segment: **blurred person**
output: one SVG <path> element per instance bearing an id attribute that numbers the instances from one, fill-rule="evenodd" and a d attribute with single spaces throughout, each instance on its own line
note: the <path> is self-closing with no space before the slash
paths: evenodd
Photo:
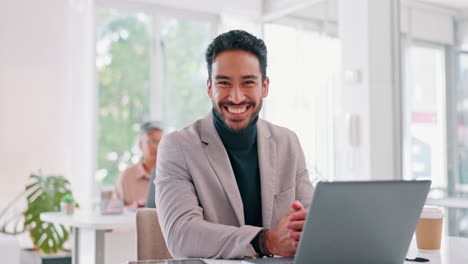
<path id="1" fill-rule="evenodd" d="M 114 197 L 118 198 L 123 200 L 125 206 L 135 208 L 145 206 L 147 197 L 148 190 L 152 172 L 156 166 L 158 147 L 160 141 L 163 135 L 163 127 L 157 122 L 146 122 L 140 125 L 140 135 L 139 146 L 142 153 L 142 157 L 139 162 L 129 167 L 120 173 L 114 191 Z"/>

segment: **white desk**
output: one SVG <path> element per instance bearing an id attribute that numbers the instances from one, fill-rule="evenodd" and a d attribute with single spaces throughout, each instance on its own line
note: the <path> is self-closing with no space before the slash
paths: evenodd
<path id="1" fill-rule="evenodd" d="M 42 213 L 40 217 L 42 221 L 69 226 L 73 228 L 74 236 L 74 244 L 72 256 L 72 264 L 104 264 L 105 249 L 104 242 L 104 235 L 107 230 L 118 229 L 123 229 L 136 230 L 136 216 L 135 212 L 125 211 L 124 214 L 118 215 L 105 215 L 86 213 L 88 214 L 82 213 L 79 211 L 72 215 L 67 215 L 55 212 Z"/>
<path id="2" fill-rule="evenodd" d="M 122 215 L 99 215 L 81 214 L 78 212 L 71 216 L 66 215 L 59 213 L 45 213 L 41 214 L 41 219 L 46 222 L 71 226 L 73 227 L 75 234 L 75 241 L 73 253 L 73 264 L 104 264 L 104 234 L 106 230 L 123 228 L 126 229 L 135 229 L 136 223 L 134 212 L 127 212 Z M 444 236 L 442 243 L 442 250 L 434 252 L 424 252 L 417 250 L 415 241 L 413 239 L 407 256 L 412 257 L 418 256 L 430 259 L 432 264 L 463 264 L 468 263 L 468 254 L 465 253 L 468 248 L 468 239 L 464 238 L 448 237 Z M 241 263 L 241 261 L 225 260 L 205 260 L 209 264 L 228 264 Z M 414 264 L 417 262 L 410 262 L 406 261 L 405 264 Z M 129 256 L 129 260 L 133 259 Z"/>
<path id="3" fill-rule="evenodd" d="M 412 257 L 416 256 L 426 258 L 432 260 L 428 263 L 435 264 L 461 264 L 468 263 L 468 254 L 466 254 L 468 247 L 468 238 L 450 237 L 445 236 L 442 240 L 442 245 L 440 251 L 421 251 L 416 248 L 416 244 L 413 238 L 412 242 L 407 256 Z M 410 262 L 406 261 L 405 264 L 416 263 L 418 262 Z"/>
<path id="4" fill-rule="evenodd" d="M 468 238 L 444 237 L 442 243 L 442 248 L 440 251 L 424 252 L 417 250 L 416 246 L 415 241 L 412 241 L 407 257 L 412 257 L 417 257 L 415 256 L 426 258 L 430 260 L 429 264 L 464 264 L 468 263 L 468 254 L 465 253 L 468 248 Z M 203 259 L 208 264 L 241 264 L 243 260 L 232 260 L 210 259 Z M 419 262 L 405 261 L 404 264 L 416 264 Z M 313 260 L 310 261 L 313 263 Z"/>
<path id="5" fill-rule="evenodd" d="M 428 199 L 426 202 L 427 205 L 431 205 L 445 207 L 449 208 L 468 209 L 468 199 L 464 198 L 445 198 L 441 199 Z"/>

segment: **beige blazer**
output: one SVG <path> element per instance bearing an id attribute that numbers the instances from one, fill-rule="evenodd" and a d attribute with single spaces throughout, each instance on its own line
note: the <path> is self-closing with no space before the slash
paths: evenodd
<path id="1" fill-rule="evenodd" d="M 253 226 L 245 225 L 243 207 L 249 205 L 243 205 L 227 152 L 214 126 L 211 112 L 208 116 L 179 131 L 164 136 L 159 146 L 155 184 L 156 188 L 155 198 L 161 227 L 169 250 L 174 258 L 187 257 L 220 258 L 241 258 L 257 256 L 250 243 L 261 228 Z M 277 126 L 260 119 L 257 124 L 257 141 L 261 183 L 262 211 L 263 228 L 271 229 L 275 227 L 284 213 L 291 211 L 290 204 L 296 199 L 301 201 L 307 208 L 312 196 L 313 188 L 309 180 L 303 152 L 295 133 L 285 128 Z"/>

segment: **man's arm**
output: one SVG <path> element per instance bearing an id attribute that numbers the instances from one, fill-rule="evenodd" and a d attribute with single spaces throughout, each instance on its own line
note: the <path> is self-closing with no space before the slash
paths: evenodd
<path id="1" fill-rule="evenodd" d="M 158 153 L 156 185 L 156 203 L 160 224 L 169 250 L 174 257 L 231 258 L 255 257 L 257 254 L 250 243 L 262 228 L 247 225 L 240 227 L 211 223 L 204 220 L 202 207 L 200 206 L 194 184 L 186 163 L 183 151 L 177 138 L 177 134 L 171 134 L 164 137 L 159 146 Z"/>

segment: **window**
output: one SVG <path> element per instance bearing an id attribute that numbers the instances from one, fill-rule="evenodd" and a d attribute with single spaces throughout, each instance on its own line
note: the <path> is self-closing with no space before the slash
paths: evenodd
<path id="1" fill-rule="evenodd" d="M 266 24 L 265 29 L 265 40 L 268 44 L 269 54 L 269 63 L 268 74 L 271 78 L 269 96 L 265 99 L 264 116 L 267 120 L 295 131 L 299 138 L 304 152 L 308 169 L 311 177 L 325 180 L 334 178 L 334 109 L 336 81 L 341 67 L 341 52 L 340 43 L 338 39 L 325 36 L 313 31 L 275 24 Z"/>
<path id="2" fill-rule="evenodd" d="M 211 104 L 207 95 L 206 81 L 208 76 L 205 62 L 204 53 L 208 45 L 211 38 L 211 28 L 209 23 L 202 21 L 197 21 L 167 17 L 162 17 L 161 30 L 162 47 L 164 62 L 164 94 L 165 98 L 163 116 L 166 126 L 169 130 L 180 129 L 200 118 L 204 117 L 209 111 Z"/>
<path id="3" fill-rule="evenodd" d="M 468 197 L 468 53 L 461 53 L 458 58 L 458 88 L 456 92 L 457 104 L 456 103 L 457 119 L 457 123 L 458 169 L 458 176 L 455 180 L 455 192 L 461 196 Z"/>
<path id="4" fill-rule="evenodd" d="M 137 143 L 136 132 L 141 121 L 149 119 L 149 99 L 151 84 L 151 17 L 144 13 L 131 13 L 110 9 L 98 9 L 97 22 L 96 64 L 99 89 L 99 113 L 98 158 L 96 180 L 103 185 L 113 185 L 118 173 L 139 159 L 139 151 Z"/>
<path id="5" fill-rule="evenodd" d="M 141 12 L 107 8 L 97 8 L 96 66 L 99 89 L 99 114 L 98 157 L 96 180 L 100 186 L 113 185 L 120 171 L 139 161 L 141 155 L 138 145 L 138 131 L 140 123 L 147 120 L 159 120 L 164 124 L 166 133 L 176 129 L 180 129 L 208 113 L 211 104 L 207 97 L 206 86 L 207 73 L 204 61 L 204 52 L 214 32 L 214 21 L 212 17 L 201 18 L 197 16 L 192 19 L 193 13 L 187 16 L 159 14 L 157 8 L 149 6 L 134 7 L 130 10 L 145 10 Z"/>
<path id="6" fill-rule="evenodd" d="M 445 83 L 445 55 L 443 47 L 413 44 L 406 48 L 404 57 L 405 61 L 404 98 L 403 150 L 403 175 L 404 179 L 428 179 L 432 180 L 432 189 L 436 188 L 441 190 L 445 190 L 447 186 L 446 147 L 446 129 L 445 92 L 446 88 Z"/>
<path id="7" fill-rule="evenodd" d="M 456 160 L 455 164 L 459 165 L 455 168 L 454 178 L 450 182 L 448 193 L 451 198 L 468 198 L 468 53 L 459 53 L 457 60 L 457 66 L 458 70 L 457 75 L 457 88 L 455 94 L 456 100 L 456 131 L 454 131 L 456 136 Z M 449 219 L 449 235 L 468 237 L 468 209 L 449 209 L 448 213 Z"/>

